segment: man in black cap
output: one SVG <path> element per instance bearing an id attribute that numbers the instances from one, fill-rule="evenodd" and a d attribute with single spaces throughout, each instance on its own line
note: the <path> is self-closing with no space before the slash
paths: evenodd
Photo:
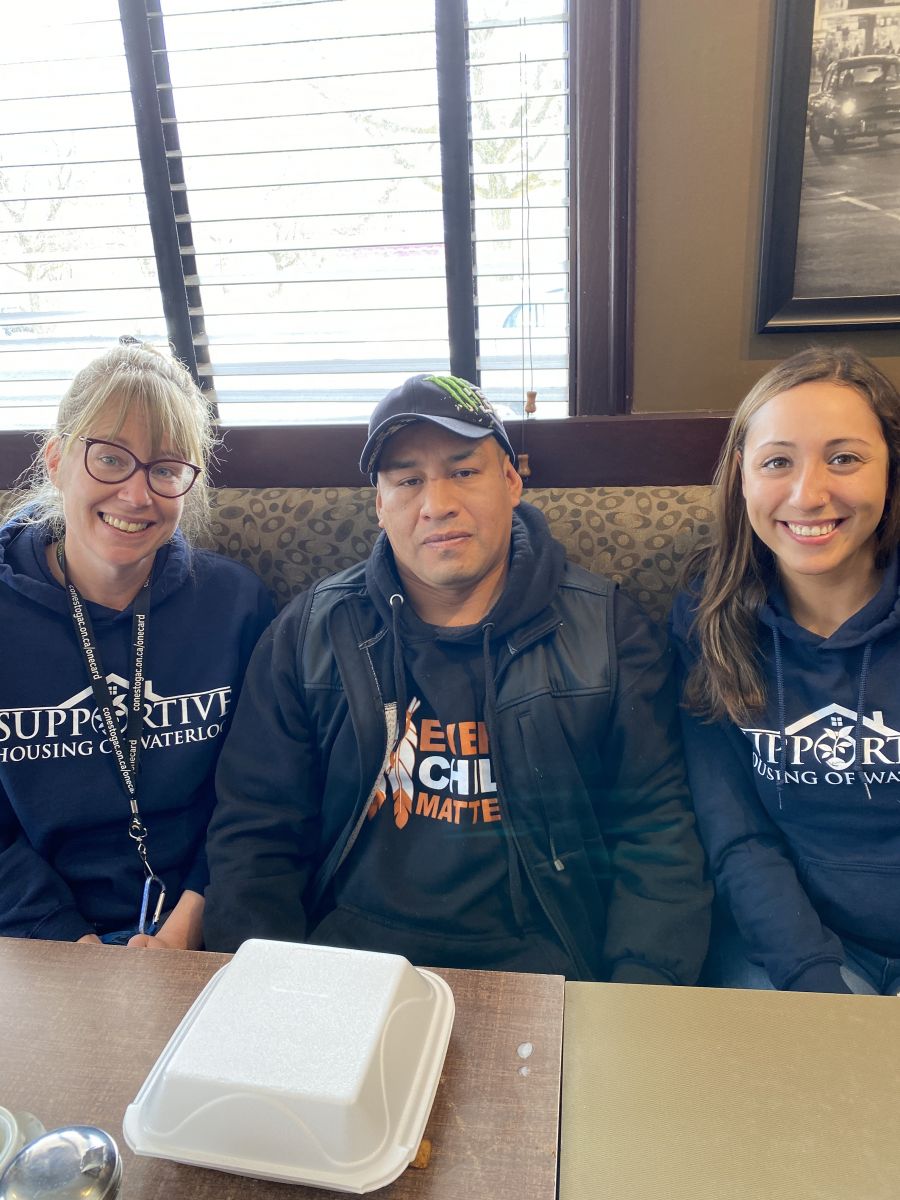
<path id="1" fill-rule="evenodd" d="M 569 563 L 538 510 L 521 501 L 522 484 L 505 428 L 477 387 L 455 377 L 420 374 L 393 391 L 375 408 L 360 465 L 375 485 L 380 535 L 368 561 L 330 578 L 290 603 L 256 648 L 218 770 L 218 805 L 209 832 L 205 930 L 207 949 L 232 951 L 247 937 L 299 940 L 399 953 L 418 964 L 560 973 L 570 978 L 663 983 L 694 983 L 706 950 L 710 896 L 690 809 L 680 753 L 670 657 L 664 637 L 614 584 Z"/>

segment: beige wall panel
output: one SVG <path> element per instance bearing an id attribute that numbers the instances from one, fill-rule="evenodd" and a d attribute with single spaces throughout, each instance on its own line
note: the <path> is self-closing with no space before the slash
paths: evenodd
<path id="1" fill-rule="evenodd" d="M 634 411 L 731 410 L 756 379 L 776 362 L 813 341 L 834 345 L 852 342 L 900 386 L 900 331 L 756 335 L 753 330 L 775 0 L 639 0 L 636 148 L 636 215 Z"/>

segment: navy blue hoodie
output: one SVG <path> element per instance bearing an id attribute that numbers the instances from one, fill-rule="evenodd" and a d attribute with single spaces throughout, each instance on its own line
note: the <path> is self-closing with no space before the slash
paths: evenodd
<path id="1" fill-rule="evenodd" d="M 764 964 L 777 988 L 847 992 L 840 974 L 843 937 L 885 955 L 900 958 L 900 602 L 897 556 L 889 563 L 877 595 L 826 639 L 794 623 L 780 588 L 774 583 L 759 617 L 758 641 L 767 694 L 767 706 L 741 729 L 729 722 L 709 723 L 684 713 L 685 748 L 700 832 L 708 851 L 719 893 L 724 896 L 752 957 Z M 675 602 L 672 617 L 674 640 L 686 671 L 698 652 L 690 630 L 694 600 L 684 592 Z"/>
<path id="2" fill-rule="evenodd" d="M 0 935 L 68 940 L 136 925 L 144 875 L 128 831 L 129 805 L 100 723 L 63 588 L 53 577 L 46 562 L 46 532 L 14 520 L 0 531 Z M 139 809 L 146 825 L 149 862 L 167 885 L 168 907 L 188 888 L 202 893 L 206 882 L 205 833 L 213 803 L 212 774 L 250 653 L 274 612 L 262 583 L 246 568 L 215 554 L 190 549 L 180 534 L 158 552 L 154 567 L 145 664 L 145 722 L 138 788 Z M 132 608 L 120 612 L 89 602 L 87 607 L 117 710 L 124 716 L 130 668 Z"/>

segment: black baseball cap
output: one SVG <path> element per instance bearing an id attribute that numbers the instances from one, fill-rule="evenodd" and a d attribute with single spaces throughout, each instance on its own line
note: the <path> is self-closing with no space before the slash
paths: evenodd
<path id="1" fill-rule="evenodd" d="M 516 455 L 500 419 L 480 389 L 466 380 L 449 375 L 420 374 L 409 378 L 386 396 L 375 408 L 369 422 L 367 440 L 360 459 L 360 470 L 369 476 L 373 485 L 377 480 L 378 461 L 386 441 L 403 427 L 416 421 L 427 421 L 465 437 L 479 439 L 493 435 L 516 466 Z"/>

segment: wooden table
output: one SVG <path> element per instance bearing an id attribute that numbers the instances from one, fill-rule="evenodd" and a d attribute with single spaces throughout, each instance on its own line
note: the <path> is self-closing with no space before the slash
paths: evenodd
<path id="1" fill-rule="evenodd" d="M 124 1155 L 124 1195 L 130 1200 L 159 1197 L 221 1200 L 335 1195 L 314 1189 L 254 1180 L 131 1154 L 121 1133 L 122 1116 L 168 1039 L 209 977 L 229 959 L 223 955 L 169 951 L 131 951 L 119 948 L 0 938 L 0 1106 L 34 1112 L 48 1128 L 68 1124 L 93 1124 L 114 1135 Z M 427 1169 L 409 1169 L 378 1196 L 398 1200 L 410 1197 L 463 1200 L 550 1200 L 556 1193 L 558 1115 L 564 983 L 561 977 L 487 972 L 440 970 L 454 991 L 457 1012 L 444 1070 L 426 1132 L 434 1149 Z M 534 1047 L 530 1057 L 521 1058 L 517 1049 L 528 1042 Z"/>
<path id="2" fill-rule="evenodd" d="M 900 1189 L 900 998 L 571 983 L 566 988 L 559 1200 L 898 1200 Z"/>

